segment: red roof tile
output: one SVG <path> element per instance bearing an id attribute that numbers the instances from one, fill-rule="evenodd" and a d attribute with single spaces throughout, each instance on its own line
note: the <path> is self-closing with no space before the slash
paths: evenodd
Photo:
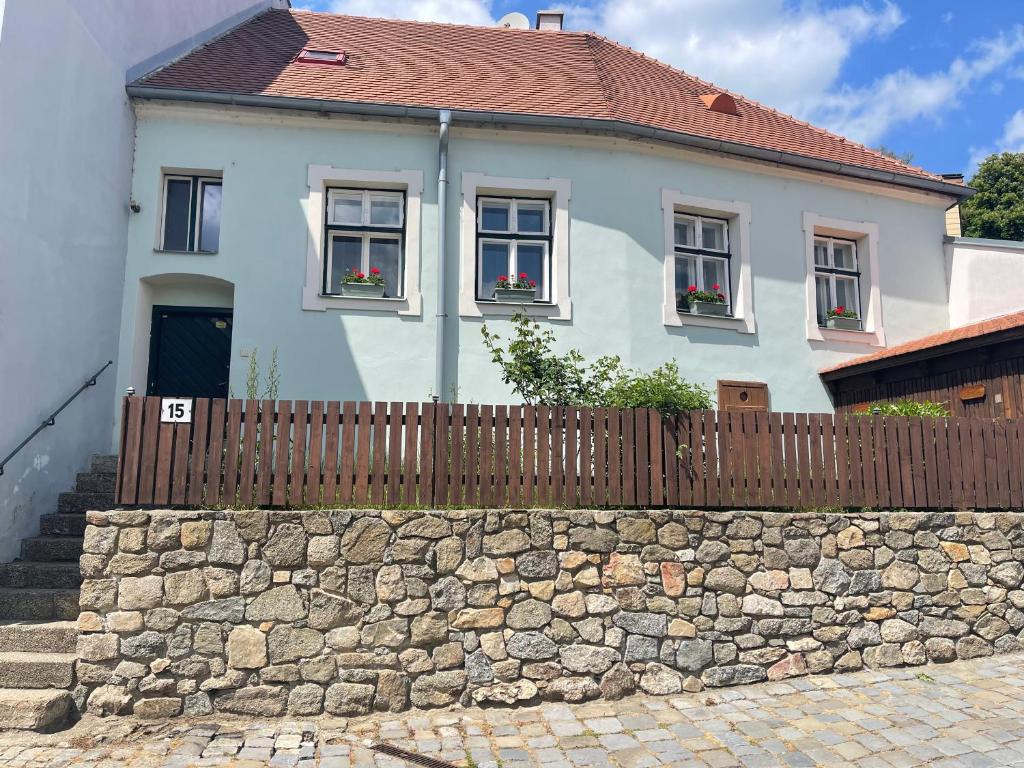
<path id="1" fill-rule="evenodd" d="M 878 361 L 933 349 L 947 345 L 996 333 L 1024 327 L 1024 311 L 993 318 L 930 335 L 867 355 L 851 359 L 821 370 L 821 375 L 861 366 Z"/>
<path id="2" fill-rule="evenodd" d="M 723 90 L 593 33 L 524 30 L 375 19 L 300 11 L 269 10 L 135 84 L 149 87 L 479 111 L 623 121 L 648 127 L 932 180 L 939 177 L 734 94 L 738 115 L 710 110 L 700 97 Z M 293 61 L 304 47 L 344 51 L 348 58 L 344 66 L 327 66 Z"/>

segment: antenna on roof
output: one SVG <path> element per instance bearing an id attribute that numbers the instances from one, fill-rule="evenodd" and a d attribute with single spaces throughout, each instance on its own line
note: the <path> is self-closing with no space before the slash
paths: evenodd
<path id="1" fill-rule="evenodd" d="M 517 12 L 511 12 L 502 17 L 498 22 L 499 27 L 511 29 L 530 29 L 530 21 L 524 14 Z"/>

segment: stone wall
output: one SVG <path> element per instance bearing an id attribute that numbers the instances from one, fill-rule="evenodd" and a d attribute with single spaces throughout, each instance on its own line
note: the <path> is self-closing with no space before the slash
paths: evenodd
<path id="1" fill-rule="evenodd" d="M 639 689 L 653 695 L 870 667 L 926 664 L 1020 649 L 1024 626 L 1024 515 L 894 513 L 843 515 L 675 511 L 360 511 L 90 512 L 83 557 L 77 699 L 89 712 L 160 716 L 225 712 L 260 715 L 346 715 L 465 703 L 512 703 L 534 699 L 571 700 L 621 696 Z"/>

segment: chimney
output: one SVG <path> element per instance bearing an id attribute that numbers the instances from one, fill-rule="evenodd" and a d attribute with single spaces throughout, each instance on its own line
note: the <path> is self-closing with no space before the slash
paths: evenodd
<path id="1" fill-rule="evenodd" d="M 537 12 L 536 19 L 536 29 L 541 30 L 548 30 L 559 31 L 563 28 L 564 12 L 555 10 L 542 10 Z"/>

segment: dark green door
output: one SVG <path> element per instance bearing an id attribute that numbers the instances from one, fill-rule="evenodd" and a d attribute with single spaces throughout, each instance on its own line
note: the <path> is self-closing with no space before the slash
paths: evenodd
<path id="1" fill-rule="evenodd" d="M 231 349 L 232 315 L 231 309 L 184 307 L 155 306 L 153 313 L 147 394 L 159 396 L 202 397 L 227 398 Z"/>

